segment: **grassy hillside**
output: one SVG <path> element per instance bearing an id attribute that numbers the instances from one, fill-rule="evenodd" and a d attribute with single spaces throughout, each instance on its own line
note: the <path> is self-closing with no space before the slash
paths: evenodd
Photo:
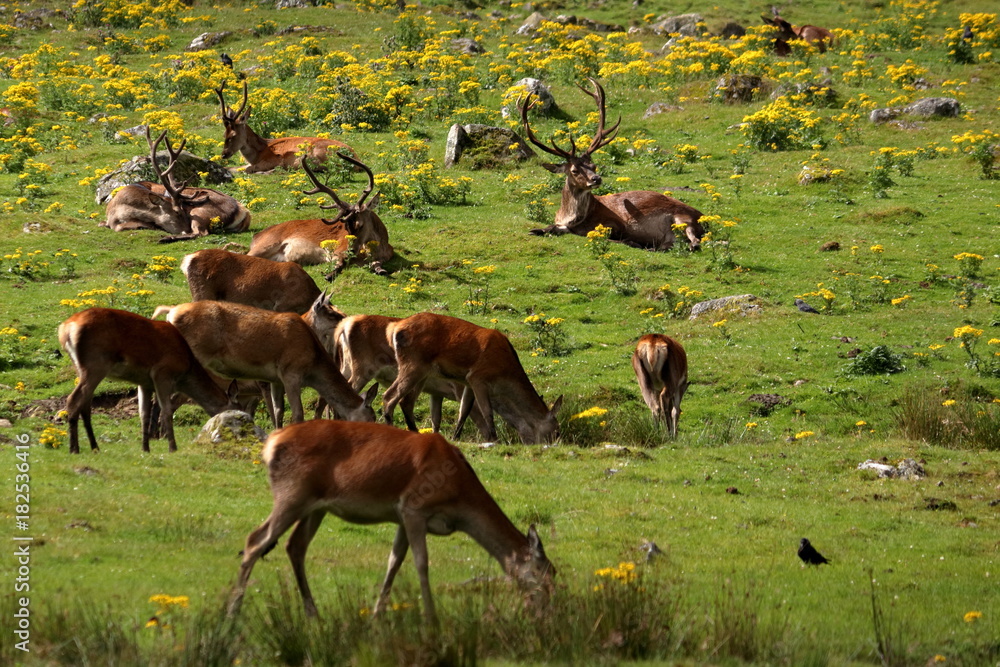
<path id="1" fill-rule="evenodd" d="M 785 19 L 835 28 L 837 43 L 825 53 L 799 43 L 789 58 L 776 58 L 758 16 L 771 8 L 734 3 L 534 3 L 548 19 L 564 14 L 635 28 L 626 35 L 548 22 L 535 35 L 515 35 L 530 9 L 519 3 L 426 3 L 403 12 L 376 0 L 285 10 L 250 2 L 181 4 L 82 0 L 74 6 L 11 3 L 0 17 L 0 259 L 0 417 L 14 424 L 0 430 L 4 513 L 16 536 L 17 435 L 30 441 L 32 654 L 5 646 L 0 655 L 19 663 L 208 662 L 319 664 L 496 660 L 502 662 L 658 660 L 684 663 L 923 664 L 939 655 L 952 664 L 991 664 L 998 659 L 996 577 L 1000 432 L 1000 250 L 996 159 L 1000 26 L 987 3 L 817 3 L 779 7 Z M 215 612 L 235 574 L 244 538 L 271 508 L 265 477 L 254 452 L 218 452 L 192 442 L 205 413 L 186 405 L 176 416 L 180 453 L 168 456 L 161 440 L 142 456 L 135 410 L 119 400 L 130 388 L 105 382 L 95 424 L 103 453 L 70 458 L 59 410 L 76 374 L 54 339 L 58 322 L 89 304 L 141 311 L 188 299 L 178 260 L 198 248 L 249 244 L 253 233 L 284 220 L 319 215 L 299 173 L 244 175 L 220 187 L 252 210 L 252 231 L 163 246 L 154 232 L 109 232 L 93 191 L 98 177 L 146 149 L 144 138 L 115 135 L 144 122 L 216 161 L 223 145 L 215 87 L 224 82 L 232 103 L 244 80 L 250 90 L 251 125 L 267 136 L 329 136 L 350 144 L 376 174 L 383 218 L 397 253 L 388 279 L 352 267 L 329 287 L 346 313 L 444 312 L 507 332 L 533 382 L 548 402 L 563 394 L 562 441 L 549 448 L 519 446 L 508 428 L 494 448 L 460 443 L 486 485 L 519 527 L 539 523 L 562 588 L 544 622 L 525 616 L 514 593 L 502 585 L 462 583 L 499 569 L 466 537 L 431 540 L 432 575 L 447 630 L 436 641 L 420 630 L 416 578 L 404 565 L 396 615 L 384 624 L 365 619 L 391 541 L 392 527 L 351 527 L 329 519 L 312 548 L 308 566 L 324 622 L 302 626 L 287 560 L 277 552 L 257 568 L 245 615 L 231 628 Z M 657 253 L 570 236 L 536 238 L 527 231 L 551 223 L 562 183 L 533 160 L 518 164 L 442 166 L 445 138 L 452 123 L 520 124 L 500 112 L 525 76 L 540 77 L 552 89 L 559 111 L 531 119 L 538 137 L 587 142 L 597 128 L 594 102 L 575 87 L 596 76 L 607 90 L 609 122 L 623 117 L 618 139 L 595 155 L 607 193 L 639 188 L 669 193 L 710 216 L 704 250 Z M 686 346 L 691 380 L 676 441 L 651 424 L 629 361 L 637 337 L 666 332 Z M 652 28 L 662 16 L 699 11 L 709 32 L 732 20 L 749 28 L 743 39 L 681 38 L 670 50 Z M 872 109 L 906 106 L 925 97 L 950 97 L 962 104 L 958 117 L 869 122 Z M 855 466 L 868 459 L 919 459 L 929 475 L 922 481 L 881 480 Z M 760 77 L 767 91 L 744 103 L 724 104 L 714 91 L 721 76 Z M 688 320 L 693 302 L 742 293 L 756 296 L 755 312 L 721 311 Z M 643 558 L 642 541 L 653 540 L 667 553 L 633 579 L 594 572 Z M 834 564 L 802 569 L 794 548 L 806 535 Z M 361 175 L 335 170 L 326 178 L 347 200 L 367 185 Z M 230 33 L 207 51 L 184 50 L 203 32 Z M 476 39 L 484 53 L 466 56 L 451 41 Z M 188 609 L 150 597 L 188 595 Z M 796 297 L 822 311 L 818 316 L 795 309 Z M 319 284 L 328 267 L 308 268 Z M 668 111 L 644 117 L 655 101 Z M 16 605 L 13 582 L 3 598 Z"/>

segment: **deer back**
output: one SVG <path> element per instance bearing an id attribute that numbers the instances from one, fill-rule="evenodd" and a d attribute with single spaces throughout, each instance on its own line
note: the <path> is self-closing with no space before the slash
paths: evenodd
<path id="1" fill-rule="evenodd" d="M 280 312 L 306 313 L 321 293 L 314 281 L 298 264 L 291 262 L 280 262 L 230 252 L 222 249 L 213 248 L 199 251 L 185 256 L 181 263 L 181 269 L 186 277 L 193 301 L 209 300 L 228 301 Z"/>
<path id="2" fill-rule="evenodd" d="M 645 376 L 650 385 L 660 392 L 664 387 L 675 388 L 687 386 L 687 372 L 688 368 L 686 352 L 681 344 L 671 337 L 660 334 L 646 334 L 639 339 L 633 357 L 633 365 L 637 373 Z"/>

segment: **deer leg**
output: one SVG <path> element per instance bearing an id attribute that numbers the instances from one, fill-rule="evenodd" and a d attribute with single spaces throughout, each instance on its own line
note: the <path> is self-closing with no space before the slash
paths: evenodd
<path id="1" fill-rule="evenodd" d="M 389 596 L 394 579 L 405 558 L 409 545 L 406 531 L 403 525 L 400 525 L 397 530 L 389 557 L 386 575 L 372 615 L 375 618 L 383 612 Z"/>
<path id="2" fill-rule="evenodd" d="M 481 413 L 483 418 L 484 424 L 488 428 L 488 432 L 486 436 L 489 441 L 495 441 L 497 437 L 493 411 L 489 396 L 489 386 L 479 382 L 473 378 L 468 378 L 469 382 L 468 387 L 472 392 L 463 392 L 463 405 L 466 401 L 466 393 L 472 393 L 474 396 L 474 401 Z"/>
<path id="3" fill-rule="evenodd" d="M 168 442 L 168 452 L 177 452 L 177 447 L 173 427 L 173 404 L 171 398 L 171 393 L 173 382 L 164 378 L 154 378 L 156 402 L 159 405 L 161 429 Z"/>
<path id="4" fill-rule="evenodd" d="M 273 399 L 270 383 L 262 382 L 258 381 L 257 384 L 262 396 L 268 416 L 275 428 L 280 428 L 281 425 L 278 421 L 275 405 L 275 401 Z"/>
<path id="5" fill-rule="evenodd" d="M 420 382 L 409 392 L 403 396 L 400 402 L 400 406 L 404 416 L 404 419 L 408 429 L 412 431 L 420 431 L 415 421 L 414 414 L 414 408 L 417 400 L 423 388 L 423 382 Z M 433 397 L 432 400 L 432 409 L 433 407 Z"/>
<path id="6" fill-rule="evenodd" d="M 674 398 L 671 392 L 670 387 L 664 386 L 659 395 L 659 408 L 662 421 L 666 424 L 671 438 L 676 437 L 676 427 Z"/>
<path id="7" fill-rule="evenodd" d="M 403 523 L 406 533 L 406 538 L 411 546 L 413 554 L 413 559 L 419 578 L 426 622 L 433 627 L 438 627 L 438 620 L 432 597 L 428 573 L 428 557 L 426 541 L 427 526 L 423 517 L 417 514 L 403 510 Z"/>
<path id="8" fill-rule="evenodd" d="M 462 393 L 459 399 L 460 403 L 459 414 L 453 438 L 457 440 L 460 438 L 465 422 L 469 415 L 474 405 L 474 394 L 471 388 L 467 385 L 463 385 Z M 489 438 L 487 434 L 483 433 L 484 437 Z"/>
<path id="9" fill-rule="evenodd" d="M 270 393 L 273 412 L 273 420 L 275 428 L 279 428 L 283 425 L 284 409 L 284 396 L 285 390 L 282 382 L 270 382 Z"/>
<path id="10" fill-rule="evenodd" d="M 633 365 L 643 399 L 653 416 L 654 420 L 660 419 L 662 414 L 662 408 L 658 397 L 658 393 L 653 386 L 652 381 L 641 359 L 633 357 Z"/>
<path id="11" fill-rule="evenodd" d="M 442 417 L 442 411 L 443 397 L 437 394 L 432 394 L 430 397 L 430 414 L 433 432 L 437 434 L 440 430 L 440 425 Z"/>
<path id="12" fill-rule="evenodd" d="M 232 592 L 229 603 L 228 610 L 229 615 L 235 615 L 239 612 L 248 582 L 253 568 L 257 560 L 270 551 L 275 545 L 279 537 L 299 519 L 300 514 L 297 508 L 289 505 L 280 508 L 276 505 L 266 520 L 249 534 L 244 551 L 237 582 Z"/>
<path id="13" fill-rule="evenodd" d="M 304 411 L 302 403 L 301 394 L 302 388 L 298 380 L 293 380 L 285 383 L 285 392 L 287 396 L 291 411 L 291 423 L 298 423 L 304 421 Z"/>
<path id="14" fill-rule="evenodd" d="M 423 383 L 423 378 L 418 373 L 408 372 L 401 366 L 396 380 L 392 383 L 383 396 L 383 411 L 385 422 L 391 425 L 393 413 L 397 404 L 411 392 Z M 417 430 L 415 427 L 410 430 Z"/>
<path id="15" fill-rule="evenodd" d="M 307 616 L 314 617 L 319 615 L 315 604 L 306 578 L 305 565 L 305 557 L 309 545 L 320 525 L 325 515 L 325 510 L 318 510 L 301 519 L 296 525 L 286 546 L 286 552 L 290 559 L 295 577 L 303 600 Z"/>
<path id="16" fill-rule="evenodd" d="M 66 408 L 70 430 L 70 445 L 69 450 L 71 454 L 79 454 L 78 420 L 82 414 L 86 432 L 93 452 L 99 450 L 91 423 L 91 416 L 93 392 L 104 376 L 92 378 L 86 371 L 81 371 L 78 385 L 71 392 L 67 399 Z"/>
<path id="17" fill-rule="evenodd" d="M 147 453 L 150 452 L 149 442 L 150 438 L 152 417 L 151 413 L 152 395 L 154 390 L 152 386 L 146 387 L 140 385 L 138 388 L 138 400 L 141 428 L 142 451 Z"/>

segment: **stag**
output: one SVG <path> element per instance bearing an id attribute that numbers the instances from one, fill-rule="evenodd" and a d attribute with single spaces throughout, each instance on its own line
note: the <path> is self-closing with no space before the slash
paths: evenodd
<path id="1" fill-rule="evenodd" d="M 777 29 L 778 33 L 774 41 L 773 47 L 776 55 L 785 56 L 791 54 L 791 48 L 788 42 L 796 39 L 800 39 L 817 46 L 820 53 L 825 53 L 828 44 L 833 44 L 834 34 L 828 29 L 812 25 L 794 26 L 780 16 L 776 8 L 772 7 L 773 18 L 761 14 L 762 20 L 767 24 Z"/>
<path id="2" fill-rule="evenodd" d="M 591 78 L 593 92 L 579 86 L 581 90 L 593 98 L 599 110 L 599 123 L 596 133 L 588 148 L 579 155 L 575 141 L 570 136 L 570 150 L 559 147 L 553 138 L 549 145 L 537 140 L 528 120 L 530 95 L 520 105 L 521 118 L 527 138 L 539 149 L 561 159 L 562 163 L 541 165 L 550 172 L 566 176 L 560 207 L 556 213 L 555 224 L 530 232 L 537 235 L 571 233 L 583 236 L 601 226 L 610 229 L 609 238 L 634 247 L 662 251 L 669 250 L 675 242 L 674 225 L 683 225 L 691 250 L 699 249 L 704 230 L 699 221 L 702 213 L 676 199 L 651 191 L 633 191 L 596 196 L 591 192 L 603 182 L 591 157 L 594 152 L 613 141 L 619 129 L 621 119 L 610 129 L 606 128 L 605 91 L 595 79 Z"/>
<path id="3" fill-rule="evenodd" d="M 305 159 L 301 165 L 315 187 L 304 194 L 326 193 L 335 203 L 320 205 L 322 209 L 338 209 L 338 214 L 332 219 L 291 220 L 268 228 L 254 235 L 248 255 L 280 261 L 292 261 L 301 264 L 319 264 L 334 260 L 334 270 L 326 278 L 331 281 L 350 262 L 356 265 L 370 267 L 377 275 L 388 275 L 382 264 L 393 257 L 394 251 L 389 242 L 387 229 L 375 211 L 379 203 L 380 193 L 376 193 L 370 201 L 366 201 L 375 187 L 375 178 L 370 168 L 355 158 L 339 152 L 338 157 L 356 166 L 368 175 L 368 184 L 355 204 L 348 204 L 339 198 L 333 189 L 319 181 Z M 324 241 L 336 242 L 336 246 L 329 251 L 321 246 Z"/>
<path id="4" fill-rule="evenodd" d="M 349 146 L 336 140 L 313 137 L 289 137 L 273 139 L 265 139 L 252 130 L 247 123 L 251 110 L 248 106 L 248 91 L 246 81 L 243 86 L 243 97 L 241 106 L 235 111 L 227 105 L 224 96 L 225 81 L 215 91 L 221 103 L 221 115 L 224 127 L 224 142 L 222 158 L 227 159 L 239 151 L 249 163 L 242 169 L 247 173 L 263 173 L 270 172 L 279 167 L 287 169 L 297 168 L 303 159 L 301 153 L 319 163 L 326 161 L 330 149 L 353 151 Z"/>
<path id="5" fill-rule="evenodd" d="M 643 398 L 655 419 L 666 425 L 672 437 L 676 437 L 681 401 L 688 386 L 687 372 L 688 368 L 686 353 L 682 345 L 674 339 L 662 334 L 648 334 L 641 337 L 632 356 L 632 364 L 638 380 Z"/>
<path id="6" fill-rule="evenodd" d="M 154 141 L 146 127 L 146 138 L 150 151 L 150 162 L 159 182 L 142 181 L 120 188 L 107 204 L 106 219 L 101 225 L 116 231 L 136 229 L 158 229 L 170 233 L 159 242 L 168 242 L 191 239 L 209 234 L 213 227 L 228 232 L 242 232 L 249 228 L 251 220 L 250 212 L 233 197 L 211 189 L 188 187 L 188 180 L 178 185 L 172 175 L 187 139 L 174 149 L 165 131 Z M 166 167 L 161 169 L 157 161 L 157 152 L 161 142 L 165 147 L 168 159 Z"/>
<path id="7" fill-rule="evenodd" d="M 439 435 L 414 433 L 382 425 L 315 420 L 274 431 L 265 443 L 261 456 L 267 468 L 274 504 L 268 519 L 248 535 L 237 582 L 230 597 L 229 614 L 238 613 L 256 561 L 275 547 L 279 538 L 294 525 L 286 549 L 308 616 L 318 615 L 306 577 L 305 560 L 307 549 L 327 513 L 357 524 L 393 523 L 398 525 L 388 562 L 386 575 L 372 615 L 379 616 L 386 607 L 393 581 L 408 551 L 412 548 L 427 623 L 438 624 L 428 576 L 427 535 L 448 535 L 459 530 L 468 534 L 493 557 L 527 594 L 529 602 L 542 606 L 550 597 L 555 571 L 532 524 L 526 536 L 516 528 L 482 484 L 461 451 Z"/>

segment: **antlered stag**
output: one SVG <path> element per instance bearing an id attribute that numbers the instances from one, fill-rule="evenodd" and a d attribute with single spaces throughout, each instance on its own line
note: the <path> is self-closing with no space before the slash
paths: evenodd
<path id="1" fill-rule="evenodd" d="M 591 192 L 603 182 L 590 155 L 615 139 L 621 119 L 609 130 L 605 128 L 605 90 L 595 79 L 590 78 L 594 91 L 579 87 L 596 101 L 599 112 L 598 128 L 588 148 L 578 156 L 576 142 L 570 136 L 570 151 L 559 147 L 553 138 L 550 146 L 538 140 L 530 127 L 528 116 L 530 96 L 526 96 L 520 105 L 521 119 L 527 138 L 540 149 L 564 161 L 560 163 L 541 165 L 551 172 L 566 175 L 560 207 L 556 213 L 554 224 L 542 229 L 531 230 L 533 234 L 573 234 L 585 236 L 600 225 L 610 229 L 609 238 L 639 248 L 662 251 L 669 250 L 675 243 L 674 224 L 683 225 L 691 250 L 699 249 L 704 230 L 699 220 L 702 215 L 698 210 L 674 198 L 652 191 L 633 191 L 596 196 Z"/>
<path id="2" fill-rule="evenodd" d="M 153 429 L 151 404 L 154 391 L 160 410 L 160 421 L 172 452 L 177 450 L 172 424 L 173 408 L 171 394 L 181 392 L 192 398 L 211 416 L 228 409 L 236 409 L 235 400 L 219 387 L 201 365 L 180 333 L 172 324 L 154 321 L 130 312 L 104 308 L 91 308 L 70 316 L 58 327 L 58 339 L 76 366 L 79 382 L 68 397 L 66 407 L 70 428 L 70 453 L 79 453 L 78 421 L 81 414 L 92 450 L 99 451 L 91 422 L 92 400 L 97 387 L 105 377 L 138 384 L 138 391 L 143 451 L 149 452 L 149 441 Z"/>
<path id="3" fill-rule="evenodd" d="M 235 302 L 277 312 L 306 313 L 321 293 L 314 280 L 295 262 L 278 262 L 267 259 L 234 253 L 221 249 L 213 248 L 201 250 L 185 256 L 180 266 L 187 280 L 193 301 L 211 300 Z"/>
<path id="4" fill-rule="evenodd" d="M 358 315 L 344 318 L 338 325 L 335 334 L 336 355 L 342 372 L 357 392 L 373 379 L 386 388 L 392 385 L 398 375 L 395 354 L 390 341 L 392 327 L 403 318 L 376 315 Z M 433 431 L 439 432 L 442 414 L 442 403 L 444 398 L 460 401 L 465 388 L 461 383 L 436 377 L 428 377 L 421 390 L 430 396 L 430 414 Z M 417 394 L 410 394 L 399 402 L 407 425 L 411 430 L 418 430 L 412 413 Z M 489 429 L 480 411 L 473 409 L 470 415 L 484 437 L 488 437 Z"/>
<path id="5" fill-rule="evenodd" d="M 550 597 L 554 572 L 533 524 L 525 536 L 513 525 L 482 484 L 461 452 L 438 434 L 418 434 L 384 425 L 315 420 L 274 431 L 264 445 L 262 458 L 267 468 L 274 504 L 268 519 L 248 535 L 236 585 L 230 599 L 230 614 L 238 613 L 255 562 L 274 547 L 281 535 L 294 526 L 286 548 L 308 616 L 318 615 L 306 577 L 305 558 L 308 547 L 327 512 L 349 522 L 362 524 L 393 523 L 398 525 L 385 577 L 372 615 L 377 616 L 384 611 L 394 579 L 410 547 L 419 577 L 425 617 L 430 624 L 438 624 L 428 577 L 427 534 L 448 535 L 458 530 L 466 533 L 482 546 L 527 593 L 531 602 L 543 605 Z"/>
<path id="6" fill-rule="evenodd" d="M 335 260 L 334 270 L 326 279 L 331 280 L 345 268 L 349 256 L 355 265 L 368 266 L 378 275 L 388 274 L 381 265 L 393 257 L 394 251 L 389 242 L 388 231 L 375 211 L 381 197 L 378 193 L 365 203 L 375 186 L 374 175 L 368 167 L 352 157 L 339 153 L 339 157 L 359 167 L 368 174 L 369 182 L 356 203 L 351 206 L 341 200 L 333 189 L 319 181 L 308 165 L 307 161 L 303 161 L 303 168 L 316 187 L 305 194 L 326 193 L 335 203 L 320 206 L 324 209 L 339 209 L 338 215 L 332 219 L 291 220 L 268 228 L 254 235 L 248 255 L 280 261 L 292 261 L 302 264 L 319 264 Z M 325 241 L 335 242 L 337 246 L 328 251 L 320 245 Z"/>
<path id="7" fill-rule="evenodd" d="M 248 120 L 252 109 L 248 105 L 248 85 L 244 81 L 242 105 L 235 111 L 225 103 L 224 94 L 224 82 L 215 91 L 221 103 L 221 115 L 224 127 L 224 141 L 222 159 L 228 159 L 239 151 L 248 162 L 244 169 L 246 173 L 269 172 L 279 167 L 287 169 L 297 168 L 303 155 L 319 163 L 327 160 L 331 149 L 353 151 L 350 147 L 340 141 L 315 137 L 289 137 L 274 139 L 266 139 L 261 137 L 249 127 Z"/>
<path id="8" fill-rule="evenodd" d="M 688 385 L 687 374 L 687 359 L 685 351 L 679 342 L 667 336 L 659 334 L 647 334 L 640 338 L 632 358 L 632 364 L 636 374 L 643 398 L 652 413 L 654 418 L 666 424 L 672 437 L 676 437 L 681 401 Z"/>
<path id="9" fill-rule="evenodd" d="M 791 54 L 791 48 L 788 42 L 796 39 L 800 39 L 817 46 L 820 53 L 825 53 L 828 45 L 832 45 L 834 38 L 833 33 L 828 29 L 812 25 L 794 26 L 778 15 L 777 10 L 772 7 L 773 18 L 761 15 L 762 20 L 768 25 L 775 27 L 778 31 L 773 46 L 775 53 L 780 56 L 785 56 Z"/>
<path id="10" fill-rule="evenodd" d="M 226 378 L 259 380 L 270 383 L 276 425 L 281 426 L 284 410 L 284 393 L 288 394 L 293 423 L 303 421 L 301 391 L 304 386 L 312 387 L 344 419 L 356 421 L 374 421 L 375 415 L 370 405 L 378 388 L 373 386 L 364 399 L 354 391 L 343 376 L 315 333 L 303 317 L 292 313 L 277 313 L 239 304 L 220 301 L 200 301 L 171 307 L 159 306 L 153 317 L 166 313 L 166 320 L 178 328 L 199 360 L 211 371 Z"/>
<path id="11" fill-rule="evenodd" d="M 251 213 L 233 197 L 212 189 L 188 187 L 186 181 L 178 185 L 172 174 L 186 141 L 182 141 L 176 150 L 172 146 L 165 131 L 153 142 L 147 127 L 145 136 L 150 150 L 151 166 L 160 182 L 141 181 L 124 187 L 117 191 L 106 206 L 106 220 L 100 224 L 116 231 L 139 229 L 159 229 L 171 235 L 159 240 L 165 242 L 191 239 L 209 234 L 213 227 L 228 232 L 243 232 L 250 227 Z M 167 167 L 161 169 L 157 161 L 157 150 L 162 141 L 168 157 Z"/>
<path id="12" fill-rule="evenodd" d="M 514 427 L 525 445 L 553 441 L 559 437 L 559 426 L 556 414 L 562 402 L 561 395 L 549 409 L 535 390 L 527 376 L 512 345 L 504 334 L 457 318 L 425 312 L 406 318 L 393 326 L 390 333 L 391 343 L 395 353 L 398 376 L 383 396 L 385 420 L 391 424 L 394 407 L 412 393 L 419 393 L 429 378 L 438 378 L 461 383 L 470 390 L 464 391 L 454 437 L 459 438 L 466 419 L 474 407 L 480 410 L 484 424 L 488 427 L 487 440 L 496 440 L 494 411 Z"/>

